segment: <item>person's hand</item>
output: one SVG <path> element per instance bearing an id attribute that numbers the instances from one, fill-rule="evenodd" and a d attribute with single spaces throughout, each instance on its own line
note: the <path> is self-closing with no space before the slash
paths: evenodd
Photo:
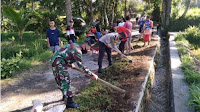
<path id="1" fill-rule="evenodd" d="M 121 56 L 121 58 L 126 57 L 124 54 L 121 54 L 120 58 Z"/>
<path id="2" fill-rule="evenodd" d="M 69 67 L 74 68 L 75 68 L 75 65 L 73 64 L 69 64 Z"/>
<path id="3" fill-rule="evenodd" d="M 72 40 L 69 40 L 70 45 L 72 42 L 73 44 Z"/>
<path id="4" fill-rule="evenodd" d="M 95 74 L 92 74 L 92 77 L 90 77 L 94 80 L 97 80 L 98 78 L 99 77 Z"/>

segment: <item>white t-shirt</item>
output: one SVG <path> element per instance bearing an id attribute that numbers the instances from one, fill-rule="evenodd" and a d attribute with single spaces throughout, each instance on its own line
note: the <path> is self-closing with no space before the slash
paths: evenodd
<path id="1" fill-rule="evenodd" d="M 125 22 L 121 22 L 117 25 L 120 26 L 124 26 Z"/>
<path id="2" fill-rule="evenodd" d="M 117 33 L 109 33 L 105 35 L 98 40 L 106 45 L 109 44 L 111 44 L 111 48 L 112 46 L 113 48 L 117 45 L 116 44 L 119 40 L 119 34 Z"/>

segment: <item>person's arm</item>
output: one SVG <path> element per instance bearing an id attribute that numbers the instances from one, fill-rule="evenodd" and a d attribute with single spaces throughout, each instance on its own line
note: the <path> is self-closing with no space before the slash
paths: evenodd
<path id="1" fill-rule="evenodd" d="M 114 45 L 110 44 L 106 44 L 107 47 L 113 49 L 114 50 L 121 55 L 123 55 L 121 51 L 117 48 L 117 46 L 113 44 Z"/>
<path id="2" fill-rule="evenodd" d="M 48 48 L 50 48 L 49 35 L 49 33 L 47 29 L 46 36 L 48 44 Z"/>
<path id="3" fill-rule="evenodd" d="M 70 28 L 68 26 L 66 30 L 67 39 L 69 42 L 70 38 Z"/>
<path id="4" fill-rule="evenodd" d="M 86 67 L 83 65 L 82 60 L 82 56 L 80 55 L 76 55 L 76 53 L 72 54 L 74 55 L 73 58 L 74 56 L 74 61 L 75 59 L 78 66 L 78 68 L 82 70 L 86 73 L 90 75 L 92 79 L 97 80 L 98 78 L 99 77 L 92 72 Z"/>
<path id="5" fill-rule="evenodd" d="M 61 48 L 61 43 L 59 30 L 58 31 L 58 37 L 59 45 Z"/>
<path id="6" fill-rule="evenodd" d="M 50 48 L 49 38 L 47 36 L 48 48 Z"/>

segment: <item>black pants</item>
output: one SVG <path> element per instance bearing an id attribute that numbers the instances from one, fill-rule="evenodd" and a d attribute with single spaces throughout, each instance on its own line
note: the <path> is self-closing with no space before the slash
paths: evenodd
<path id="1" fill-rule="evenodd" d="M 119 49 L 124 55 L 124 49 L 126 41 L 121 41 L 121 43 L 119 45 Z"/>
<path id="2" fill-rule="evenodd" d="M 111 63 L 112 65 L 111 54 L 111 48 L 109 48 L 103 43 L 99 41 L 99 53 L 98 62 L 99 68 L 102 68 L 102 63 L 105 51 L 106 51 L 108 57 L 107 57 L 110 65 Z"/>

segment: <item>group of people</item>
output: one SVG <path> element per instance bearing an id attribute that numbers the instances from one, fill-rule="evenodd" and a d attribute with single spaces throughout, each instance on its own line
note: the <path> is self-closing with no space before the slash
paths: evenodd
<path id="1" fill-rule="evenodd" d="M 69 25 L 66 30 L 67 40 L 68 40 L 68 44 L 61 48 L 59 47 L 60 45 L 60 39 L 59 30 L 55 27 L 55 23 L 52 19 L 49 23 L 50 27 L 47 31 L 46 35 L 49 49 L 53 52 L 53 56 L 50 61 L 55 79 L 57 84 L 63 95 L 63 99 L 62 100 L 66 101 L 66 104 L 68 108 L 77 108 L 79 105 L 73 101 L 73 96 L 71 86 L 71 82 L 68 70 L 68 68 L 72 68 L 75 67 L 73 63 L 77 63 L 79 69 L 83 70 L 86 73 L 90 75 L 92 79 L 97 80 L 98 76 L 90 71 L 88 68 L 83 65 L 82 60 L 82 52 L 81 50 L 83 46 L 76 43 L 76 37 L 73 26 L 74 23 L 73 20 L 69 20 Z M 104 34 L 106 35 L 102 35 L 100 27 L 100 20 L 97 20 L 94 28 L 96 29 L 95 34 L 96 39 L 97 37 L 99 48 L 98 67 L 99 65 L 98 73 L 102 73 L 103 71 L 102 67 L 102 63 L 105 51 L 107 53 L 108 65 L 108 66 L 112 66 L 111 51 L 113 50 L 117 52 L 122 56 L 124 56 L 124 49 L 126 45 L 127 47 L 127 54 L 131 52 L 131 43 L 132 35 L 131 37 L 132 29 L 132 22 L 130 22 L 130 18 L 128 15 L 125 22 L 121 21 L 119 24 L 115 23 L 112 26 L 112 30 L 111 30 L 107 33 Z M 90 47 L 85 47 L 86 51 L 90 49 Z M 148 27 L 148 23 L 146 23 L 145 27 Z M 119 48 L 117 45 L 120 41 Z"/>

